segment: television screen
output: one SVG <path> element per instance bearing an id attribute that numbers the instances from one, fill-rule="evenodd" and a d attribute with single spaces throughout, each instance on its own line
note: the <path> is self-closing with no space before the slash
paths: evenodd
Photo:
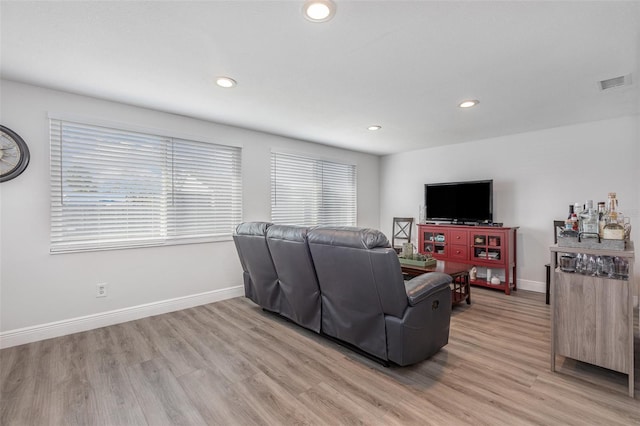
<path id="1" fill-rule="evenodd" d="M 467 222 L 493 222 L 492 180 L 478 181 L 458 182 L 430 184 L 425 184 L 425 215 L 427 220 L 436 221 Z"/>

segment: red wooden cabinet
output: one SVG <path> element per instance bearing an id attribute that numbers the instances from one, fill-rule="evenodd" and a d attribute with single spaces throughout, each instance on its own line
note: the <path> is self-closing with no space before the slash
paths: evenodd
<path id="1" fill-rule="evenodd" d="M 517 227 L 494 227 L 426 224 L 418 224 L 418 252 L 425 254 L 429 254 L 438 259 L 459 262 L 474 265 L 480 269 L 478 276 L 475 280 L 471 280 L 471 284 L 503 290 L 506 294 L 510 294 L 511 289 L 517 290 L 516 275 L 516 233 Z M 497 275 L 502 278 L 500 284 L 491 284 L 490 277 L 486 277 L 486 269 L 491 269 L 493 275 Z"/>

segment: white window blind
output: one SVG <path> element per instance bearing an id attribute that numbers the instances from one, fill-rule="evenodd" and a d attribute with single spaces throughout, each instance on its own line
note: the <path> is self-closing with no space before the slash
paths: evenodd
<path id="1" fill-rule="evenodd" d="M 356 166 L 296 155 L 280 153 L 271 153 L 271 201 L 272 209 L 271 218 L 274 223 L 308 225 L 356 226 Z"/>
<path id="2" fill-rule="evenodd" d="M 241 220 L 241 148 L 180 139 L 52 119 L 50 123 L 51 151 L 51 252 L 105 249 L 206 241 L 230 237 L 235 227 Z"/>

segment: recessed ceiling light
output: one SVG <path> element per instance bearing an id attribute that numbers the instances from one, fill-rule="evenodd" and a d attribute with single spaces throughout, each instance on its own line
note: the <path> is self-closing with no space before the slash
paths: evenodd
<path id="1" fill-rule="evenodd" d="M 368 127 L 368 130 L 372 131 L 376 131 L 381 129 L 383 127 L 379 125 L 373 125 Z"/>
<path id="2" fill-rule="evenodd" d="M 461 108 L 469 108 L 477 105 L 478 103 L 479 105 L 479 100 L 466 100 L 459 104 L 460 109 Z"/>
<path id="3" fill-rule="evenodd" d="M 216 84 L 221 87 L 225 88 L 229 88 L 233 87 L 237 85 L 237 83 L 234 79 L 227 77 L 217 77 L 216 80 Z"/>
<path id="4" fill-rule="evenodd" d="M 303 6 L 303 13 L 306 19 L 310 20 L 312 22 L 325 22 L 331 19 L 335 13 L 336 7 L 332 0 L 307 0 Z"/>

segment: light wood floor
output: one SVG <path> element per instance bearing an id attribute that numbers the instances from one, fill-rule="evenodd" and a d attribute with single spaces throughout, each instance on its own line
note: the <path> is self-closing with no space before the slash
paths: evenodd
<path id="1" fill-rule="evenodd" d="M 543 295 L 519 291 L 510 297 L 496 291 L 472 288 L 473 305 L 459 305 L 453 311 L 449 344 L 431 359 L 409 368 L 384 368 L 310 332 L 264 312 L 243 297 L 168 314 L 2 350 L 0 354 L 0 425 L 101 425 L 300 424 L 414 424 L 456 425 L 583 424 L 624 425 L 640 424 L 640 400 L 627 397 L 627 376 L 558 357 L 559 374 L 549 372 L 549 310 Z M 640 345 L 636 336 L 636 378 L 640 378 Z M 636 380 L 636 395 L 640 394 L 640 383 Z"/>

